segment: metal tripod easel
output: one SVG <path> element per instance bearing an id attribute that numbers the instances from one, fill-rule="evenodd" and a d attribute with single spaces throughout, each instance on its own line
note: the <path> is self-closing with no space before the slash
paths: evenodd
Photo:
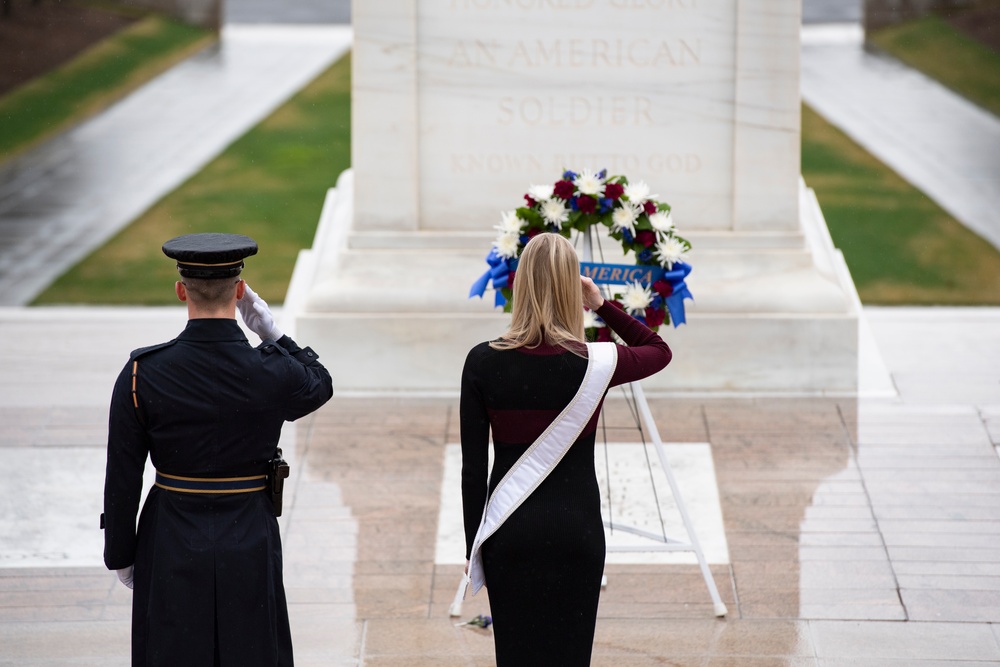
<path id="1" fill-rule="evenodd" d="M 607 551 L 613 552 L 694 552 L 713 603 L 713 610 L 716 617 L 725 617 L 729 611 L 722 601 L 698 539 L 678 485 L 666 456 L 664 447 L 643 390 L 639 382 L 633 382 L 629 384 L 641 420 L 649 434 L 687 534 L 688 541 L 677 540 L 632 526 L 615 523 L 613 528 L 650 540 L 649 545 L 608 546 Z M 451 617 L 460 616 L 462 604 L 469 576 L 463 575 L 449 612 Z M 593 262 L 593 249 L 592 230 L 588 229 L 582 236 L 584 261 Z M 605 526 L 610 528 L 610 522 L 605 521 Z"/>
<path id="2" fill-rule="evenodd" d="M 728 611 L 719 594 L 671 467 L 667 459 L 663 444 L 640 382 L 632 382 L 629 386 L 635 401 L 641 420 L 649 434 L 675 503 L 684 525 L 688 538 L 686 542 L 631 526 L 615 523 L 613 528 L 650 540 L 651 544 L 639 546 L 608 546 L 608 552 L 665 552 L 670 551 L 691 552 L 695 554 L 712 601 L 715 616 L 720 617 L 726 616 Z M 593 262 L 592 230 L 588 229 L 582 236 L 584 261 Z M 605 521 L 605 526 L 610 527 L 610 522 Z"/>

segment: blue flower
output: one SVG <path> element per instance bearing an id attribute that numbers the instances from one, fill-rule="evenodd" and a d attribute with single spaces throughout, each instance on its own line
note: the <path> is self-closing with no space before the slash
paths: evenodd
<path id="1" fill-rule="evenodd" d="M 556 233 L 560 231 L 560 229 L 559 225 L 553 223 L 548 226 L 548 231 L 554 233 Z"/>
<path id="2" fill-rule="evenodd" d="M 649 307 L 657 310 L 661 308 L 663 304 L 663 298 L 658 294 L 654 294 L 654 295 Z"/>
<path id="3" fill-rule="evenodd" d="M 639 253 L 638 253 L 637 257 L 641 262 L 646 263 L 650 262 L 653 256 L 652 251 L 648 248 L 646 248 Z"/>
<path id="4" fill-rule="evenodd" d="M 574 197 L 570 200 L 570 206 L 573 211 L 578 211 L 579 209 L 577 203 L 577 199 L 578 198 Z"/>
<path id="5" fill-rule="evenodd" d="M 613 201 L 609 198 L 602 198 L 600 201 L 600 212 L 605 213 L 613 207 Z"/>
<path id="6" fill-rule="evenodd" d="M 622 234 L 623 238 L 626 243 L 630 244 L 634 242 L 634 238 L 631 232 L 627 229 L 622 229 Z"/>
<path id="7" fill-rule="evenodd" d="M 530 239 L 526 234 L 524 234 L 519 236 L 519 241 L 521 245 L 526 245 Z"/>
<path id="8" fill-rule="evenodd" d="M 601 180 L 605 180 L 607 175 L 607 169 L 603 169 L 595 175 Z"/>
<path id="9" fill-rule="evenodd" d="M 568 170 L 563 173 L 562 178 L 565 180 L 575 181 L 578 176 L 575 172 Z"/>

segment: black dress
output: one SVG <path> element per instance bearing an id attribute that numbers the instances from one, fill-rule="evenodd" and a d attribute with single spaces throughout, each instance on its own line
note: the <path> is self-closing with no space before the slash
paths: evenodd
<path id="1" fill-rule="evenodd" d="M 563 459 L 535 491 L 482 546 L 483 563 L 493 622 L 498 667 L 569 667 L 590 665 L 605 552 L 605 541 L 594 461 L 594 448 L 599 409 Z M 587 360 L 560 347 L 543 345 L 538 348 L 496 351 L 483 342 L 469 353 L 463 373 L 461 398 L 462 486 L 467 559 L 481 519 L 486 499 L 509 469 L 572 399 L 584 377 Z M 658 335 L 608 302 L 597 312 L 630 347 L 621 347 L 611 386 L 638 380 L 658 372 L 670 362 L 671 351 Z M 495 459 L 487 490 L 488 449 L 490 429 L 493 435 Z"/>
<path id="2" fill-rule="evenodd" d="M 152 487 L 135 527 L 147 452 L 159 472 L 182 477 L 223 478 L 263 474 L 275 453 L 283 421 L 299 418 L 321 406 L 333 395 L 330 375 L 310 349 L 301 349 L 288 337 L 251 347 L 234 319 L 196 319 L 171 343 L 135 351 L 115 383 L 110 412 L 105 502 L 105 563 L 110 570 L 134 566 L 132 665 L 237 666 L 291 666 L 292 649 L 282 576 L 282 553 L 278 526 L 266 491 L 229 494 L 193 494 Z M 132 374 L 137 360 L 134 400 Z"/>

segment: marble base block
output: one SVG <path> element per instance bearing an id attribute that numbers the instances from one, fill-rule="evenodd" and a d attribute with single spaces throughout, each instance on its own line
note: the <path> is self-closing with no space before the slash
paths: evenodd
<path id="1" fill-rule="evenodd" d="M 301 255 L 286 302 L 286 314 L 299 341 L 315 348 L 331 371 L 339 392 L 457 392 L 467 351 L 477 343 L 497 337 L 505 330 L 510 316 L 493 307 L 493 291 L 488 290 L 484 299 L 468 298 L 469 285 L 486 269 L 485 259 L 492 237 L 492 232 L 372 232 L 353 229 L 353 174 L 345 172 L 326 204 L 314 247 Z M 810 191 L 802 187 L 800 230 L 767 234 L 711 231 L 686 234 L 692 242 L 690 287 L 696 300 L 687 302 L 688 324 L 660 329 L 674 351 L 674 360 L 666 370 L 643 382 L 649 391 L 839 393 L 856 392 L 858 373 L 858 309 L 849 273 L 837 267 L 840 260 Z M 610 244 L 604 243 L 605 262 L 619 262 Z"/>

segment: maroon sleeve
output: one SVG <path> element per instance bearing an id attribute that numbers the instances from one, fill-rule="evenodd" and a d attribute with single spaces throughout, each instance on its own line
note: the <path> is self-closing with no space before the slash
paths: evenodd
<path id="1" fill-rule="evenodd" d="M 672 359 L 672 353 L 666 342 L 656 333 L 634 318 L 606 300 L 596 312 L 605 322 L 629 347 L 619 346 L 617 366 L 611 381 L 611 386 L 616 386 L 651 376 L 666 367 Z"/>

